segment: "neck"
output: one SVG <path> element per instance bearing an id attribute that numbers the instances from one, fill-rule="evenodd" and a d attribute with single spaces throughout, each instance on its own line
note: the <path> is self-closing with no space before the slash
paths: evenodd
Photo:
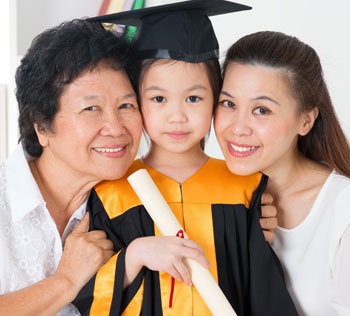
<path id="1" fill-rule="evenodd" d="M 293 157 L 291 157 L 287 160 L 289 161 L 277 162 L 272 167 L 267 170 L 265 170 L 262 172 L 269 176 L 269 179 L 266 191 L 270 193 L 276 198 L 291 191 L 294 187 L 300 180 L 308 164 L 307 159 L 298 152 L 294 152 Z"/>
<path id="2" fill-rule="evenodd" d="M 266 191 L 272 194 L 277 211 L 277 219 L 280 226 L 286 228 L 293 228 L 300 224 L 306 217 L 309 213 L 321 188 L 331 171 L 327 167 L 306 158 L 300 152 L 296 151 L 292 156 L 285 160 L 274 164 L 271 169 L 262 171 L 269 176 L 269 179 Z"/>
<path id="3" fill-rule="evenodd" d="M 143 161 L 148 165 L 154 169 L 171 178 L 180 183 L 184 182 L 200 169 L 204 165 L 208 159 L 208 156 L 204 153 L 199 144 L 193 147 L 189 150 L 184 152 L 173 152 L 166 149 L 162 148 L 151 142 L 151 146 L 150 150 L 147 155 L 143 157 Z"/>
<path id="4" fill-rule="evenodd" d="M 56 224 L 61 235 L 74 211 L 84 202 L 89 195 L 91 189 L 98 181 L 86 178 L 76 173 L 70 168 L 66 166 L 64 162 L 58 160 L 48 154 L 43 153 L 41 157 L 34 159 L 29 164 L 31 171 L 45 201 L 49 212 Z"/>

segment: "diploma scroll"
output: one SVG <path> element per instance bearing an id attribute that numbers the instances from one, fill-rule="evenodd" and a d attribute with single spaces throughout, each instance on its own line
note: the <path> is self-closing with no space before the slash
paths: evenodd
<path id="1" fill-rule="evenodd" d="M 128 177 L 129 182 L 143 204 L 156 225 L 163 236 L 175 236 L 179 231 L 183 229 L 148 173 L 145 169 L 140 169 Z M 191 273 L 192 281 L 199 293 L 211 312 L 215 316 L 237 316 L 232 307 L 214 279 L 209 270 L 205 268 L 196 261 L 191 259 L 186 259 L 185 262 Z M 185 232 L 185 238 L 188 238 L 186 234 Z"/>

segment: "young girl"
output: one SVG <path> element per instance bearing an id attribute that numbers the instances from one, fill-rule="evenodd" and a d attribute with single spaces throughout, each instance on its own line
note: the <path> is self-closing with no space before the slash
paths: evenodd
<path id="1" fill-rule="evenodd" d="M 217 57 L 217 42 L 208 17 L 202 10 L 194 10 L 192 2 L 186 2 L 187 8 L 171 12 L 149 15 L 143 22 L 135 48 L 140 61 L 138 86 L 140 105 L 146 131 L 150 138 L 151 145 L 148 154 L 133 164 L 125 178 L 117 181 L 109 181 L 97 186 L 89 201 L 93 229 L 104 229 L 114 244 L 117 253 L 98 273 L 81 294 L 75 302 L 82 314 L 97 315 L 105 314 L 142 315 L 210 315 L 209 310 L 191 283 L 190 274 L 182 259 L 190 257 L 209 269 L 238 315 L 297 315 L 284 283 L 283 274 L 276 257 L 265 241 L 259 222 L 261 196 L 268 178 L 259 173 L 244 177 L 231 174 L 223 161 L 207 157 L 200 144 L 210 129 L 213 110 L 220 91 L 220 69 Z M 126 180 L 127 176 L 140 168 L 147 169 L 190 239 L 162 237 Z M 223 1 L 211 1 L 217 11 L 221 4 L 231 5 Z M 164 39 L 154 28 L 155 24 L 157 29 L 167 29 Z M 149 40 L 154 33 L 158 35 L 156 43 Z M 178 281 L 173 286 L 172 277 Z M 179 42 L 175 36 L 179 32 Z M 192 38 L 198 39 L 194 45 Z M 173 21 L 177 22 L 175 31 Z M 186 30 L 188 35 L 183 39 Z"/>
<path id="2" fill-rule="evenodd" d="M 274 197 L 278 212 L 277 216 L 279 225 L 273 247 L 281 260 L 285 270 L 287 284 L 300 315 L 330 316 L 335 315 L 350 315 L 350 149 L 336 116 L 323 76 L 320 60 L 314 50 L 294 37 L 275 32 L 259 32 L 245 37 L 236 42 L 228 51 L 224 67 L 224 81 L 219 104 L 215 116 L 215 131 L 230 170 L 236 174 L 247 175 L 260 171 L 269 176 L 267 189 Z"/>

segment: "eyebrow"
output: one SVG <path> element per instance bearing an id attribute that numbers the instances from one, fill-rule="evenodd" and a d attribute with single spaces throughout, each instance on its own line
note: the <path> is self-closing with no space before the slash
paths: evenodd
<path id="1" fill-rule="evenodd" d="M 187 89 L 187 91 L 192 91 L 200 89 L 205 90 L 206 90 L 208 89 L 204 86 L 200 84 L 196 84 Z"/>
<path id="2" fill-rule="evenodd" d="M 280 105 L 280 103 L 279 103 L 275 100 L 267 96 L 266 96 L 262 95 L 264 96 L 259 96 L 255 98 L 252 99 L 255 100 L 266 100 L 274 103 L 278 105 Z"/>
<path id="3" fill-rule="evenodd" d="M 145 92 L 154 90 L 155 91 L 165 91 L 165 89 L 163 89 L 158 86 L 152 86 L 148 87 L 148 88 L 144 90 Z"/>
<path id="4" fill-rule="evenodd" d="M 100 98 L 100 96 L 94 95 L 85 95 L 87 96 L 83 96 L 81 99 L 81 100 L 86 101 L 95 100 Z"/>
<path id="5" fill-rule="evenodd" d="M 280 105 L 280 103 L 279 103 L 275 100 L 267 96 L 263 95 L 252 99 L 253 100 L 266 100 L 274 103 L 278 105 Z M 231 94 L 226 91 L 223 90 L 219 93 L 221 94 L 231 98 L 234 99 L 235 97 L 231 95 Z"/>
<path id="6" fill-rule="evenodd" d="M 224 90 L 223 90 L 219 93 L 226 96 L 227 96 L 231 98 L 234 98 L 231 94 Z"/>
<path id="7" fill-rule="evenodd" d="M 185 90 L 189 92 L 190 91 L 198 90 L 199 89 L 206 90 L 208 89 L 204 86 L 200 84 L 197 84 L 192 86 Z M 151 86 L 147 88 L 143 91 L 145 92 L 154 90 L 152 91 L 166 91 L 166 89 L 164 89 L 158 86 Z"/>
<path id="8" fill-rule="evenodd" d="M 99 95 L 87 95 L 83 97 L 82 96 L 81 100 L 88 101 L 92 101 L 101 99 L 101 96 Z M 136 98 L 136 94 L 134 93 L 129 93 L 127 94 L 126 94 L 120 97 L 119 99 L 123 100 L 132 98 Z"/>
<path id="9" fill-rule="evenodd" d="M 119 99 L 125 99 L 136 98 L 136 93 L 129 93 L 127 94 L 126 94 L 122 97 Z"/>

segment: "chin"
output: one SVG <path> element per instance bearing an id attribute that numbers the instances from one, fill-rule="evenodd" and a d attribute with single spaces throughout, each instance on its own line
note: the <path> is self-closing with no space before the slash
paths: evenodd
<path id="1" fill-rule="evenodd" d="M 255 173 L 259 171 L 258 170 L 251 168 L 250 168 L 247 166 L 243 166 L 238 163 L 231 162 L 231 163 L 226 161 L 226 163 L 228 167 L 229 170 L 234 174 L 242 176 L 247 176 Z"/>
<path id="2" fill-rule="evenodd" d="M 100 174 L 102 180 L 116 180 L 122 178 L 126 173 L 129 167 L 129 165 L 125 166 L 119 166 L 116 168 L 115 166 L 114 168 L 112 167 L 107 170 L 102 171 Z"/>

